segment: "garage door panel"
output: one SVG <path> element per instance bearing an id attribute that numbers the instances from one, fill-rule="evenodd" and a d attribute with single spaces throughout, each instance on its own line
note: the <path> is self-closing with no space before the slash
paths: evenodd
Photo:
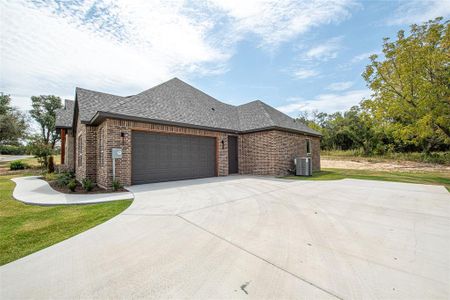
<path id="1" fill-rule="evenodd" d="M 215 138 L 195 136 L 170 135 L 142 132 L 133 132 L 132 137 L 132 183 L 135 184 L 155 182 L 196 178 L 210 177 L 215 176 L 216 159 L 215 155 L 216 147 L 216 143 Z"/>

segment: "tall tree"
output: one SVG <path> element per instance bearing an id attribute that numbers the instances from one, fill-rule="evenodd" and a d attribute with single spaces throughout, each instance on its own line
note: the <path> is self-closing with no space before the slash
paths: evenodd
<path id="1" fill-rule="evenodd" d="M 32 110 L 30 110 L 30 114 L 36 121 L 39 125 L 41 130 L 41 135 L 43 143 L 47 145 L 50 145 L 53 150 L 55 144 L 60 138 L 56 131 L 55 127 L 56 117 L 56 110 L 62 108 L 61 98 L 51 95 L 42 95 L 40 96 L 31 96 L 32 104 Z"/>
<path id="2" fill-rule="evenodd" d="M 24 138 L 27 127 L 27 124 L 25 115 L 11 105 L 11 100 L 10 95 L 1 94 L 0 97 L 0 145 L 18 145 L 21 139 Z"/>
<path id="3" fill-rule="evenodd" d="M 450 143 L 450 25 L 448 21 L 443 22 L 443 18 L 437 18 L 422 25 L 411 25 L 409 37 L 403 30 L 398 32 L 397 40 L 392 42 L 386 37 L 383 43 L 383 52 L 384 56 L 382 60 L 376 55 L 371 56 L 371 63 L 367 66 L 363 76 L 369 86 L 373 91 L 373 98 L 363 102 L 362 106 L 393 134 L 395 138 L 421 147 L 426 152 L 432 150 L 434 146 L 440 143 Z"/>

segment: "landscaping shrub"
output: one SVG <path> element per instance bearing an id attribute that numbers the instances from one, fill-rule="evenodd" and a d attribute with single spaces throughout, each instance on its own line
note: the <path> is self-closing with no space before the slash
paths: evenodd
<path id="1" fill-rule="evenodd" d="M 54 173 L 55 171 L 54 157 L 52 156 L 51 155 L 48 159 L 48 163 L 47 168 L 49 173 Z"/>
<path id="2" fill-rule="evenodd" d="M 50 182 L 56 180 L 57 180 L 58 176 L 57 174 L 53 173 L 47 173 L 49 172 L 45 173 L 44 172 L 43 176 L 45 180 Z"/>
<path id="3" fill-rule="evenodd" d="M 77 184 L 77 183 L 75 179 L 71 179 L 67 185 L 67 187 L 68 187 L 70 191 L 74 192 L 76 188 Z"/>
<path id="4" fill-rule="evenodd" d="M 69 172 L 64 172 L 59 174 L 56 179 L 58 185 L 61 187 L 67 186 L 71 180 L 75 177 L 73 173 Z"/>
<path id="5" fill-rule="evenodd" d="M 114 191 L 116 191 L 122 188 L 123 187 L 121 183 L 116 179 L 117 180 L 113 180 L 112 185 L 113 192 Z"/>
<path id="6" fill-rule="evenodd" d="M 22 160 L 15 160 L 17 161 L 12 161 L 9 166 L 10 166 L 10 170 L 22 170 L 26 168 L 27 168 L 26 162 L 25 164 Z"/>
<path id="7" fill-rule="evenodd" d="M 92 190 L 94 186 L 94 184 L 92 180 L 88 178 L 84 178 L 82 181 L 82 185 L 84 189 L 88 192 Z"/>

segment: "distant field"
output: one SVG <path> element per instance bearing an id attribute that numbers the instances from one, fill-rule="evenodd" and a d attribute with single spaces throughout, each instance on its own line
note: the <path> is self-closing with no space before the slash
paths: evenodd
<path id="1" fill-rule="evenodd" d="M 32 158 L 20 159 L 30 167 L 26 170 L 27 175 L 37 175 L 45 171 L 41 169 L 41 167 L 36 158 Z M 10 170 L 9 166 L 10 162 L 0 162 L 0 175 L 13 175 L 21 173 L 23 173 L 23 170 L 11 171 Z M 61 164 L 60 163 L 60 155 L 55 155 L 54 158 L 55 165 Z"/>
<path id="2" fill-rule="evenodd" d="M 450 152 L 433 152 L 429 154 L 425 155 L 424 153 L 415 152 L 407 153 L 388 153 L 384 155 L 372 155 L 368 156 L 364 155 L 361 151 L 357 150 L 349 150 L 345 151 L 341 150 L 335 150 L 331 151 L 327 150 L 321 150 L 321 158 L 329 160 L 353 160 L 364 159 L 367 161 L 377 162 L 392 161 L 407 161 L 424 163 L 431 164 L 437 164 L 446 165 L 450 166 Z"/>

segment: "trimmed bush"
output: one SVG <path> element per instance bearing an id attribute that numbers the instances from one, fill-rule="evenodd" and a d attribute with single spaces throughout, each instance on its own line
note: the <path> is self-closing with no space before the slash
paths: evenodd
<path id="1" fill-rule="evenodd" d="M 18 160 L 10 162 L 10 166 L 9 164 L 10 170 L 22 170 L 26 168 L 27 168 L 27 164 L 25 163 L 21 160 Z"/>
<path id="2" fill-rule="evenodd" d="M 74 179 L 72 179 L 72 181 L 71 179 L 67 185 L 67 187 L 68 187 L 70 191 L 74 192 L 76 188 L 77 184 L 76 180 Z"/>
<path id="3" fill-rule="evenodd" d="M 84 178 L 82 181 L 82 185 L 84 189 L 88 192 L 92 190 L 94 186 L 94 184 L 92 180 L 88 178 Z"/>
<path id="4" fill-rule="evenodd" d="M 117 180 L 113 180 L 112 185 L 113 192 L 114 191 L 116 191 L 122 188 L 123 187 L 121 183 L 116 179 Z"/>

